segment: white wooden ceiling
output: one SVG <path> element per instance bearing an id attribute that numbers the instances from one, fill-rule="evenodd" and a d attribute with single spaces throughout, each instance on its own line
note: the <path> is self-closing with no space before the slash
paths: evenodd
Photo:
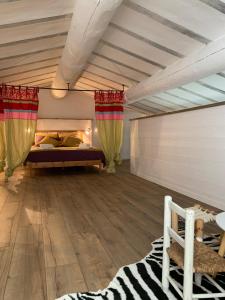
<path id="1" fill-rule="evenodd" d="M 85 69 L 76 85 L 80 89 L 120 89 L 123 83 L 127 89 L 132 86 L 173 64 L 209 43 L 218 39 L 224 35 L 225 29 L 225 1 L 221 0 L 125 0 L 115 15 L 101 40 L 89 59 Z M 56 69 L 64 47 L 72 15 L 74 0 L 63 1 L 59 0 L 24 0 L 8 1 L 0 0 L 0 82 L 19 85 L 50 86 L 55 75 Z M 154 114 L 207 104 L 225 100 L 225 73 L 220 73 L 190 84 L 158 94 L 153 97 L 147 97 L 134 103 L 130 107 L 150 114 Z"/>

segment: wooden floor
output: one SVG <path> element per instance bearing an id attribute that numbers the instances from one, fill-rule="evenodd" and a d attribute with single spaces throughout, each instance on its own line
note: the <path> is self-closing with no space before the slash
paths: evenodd
<path id="1" fill-rule="evenodd" d="M 96 170 L 90 169 L 41 170 L 29 171 L 19 170 L 6 186 L 1 178 L 0 187 L 0 300 L 52 300 L 68 292 L 91 290 L 97 290 L 106 286 L 121 266 L 137 261 L 150 251 L 152 241 L 162 235 L 163 213 L 163 196 L 170 193 L 177 202 L 189 207 L 194 201 L 186 197 L 129 174 L 129 165 L 126 163 L 118 169 L 116 176 L 103 173 L 99 174 Z"/>

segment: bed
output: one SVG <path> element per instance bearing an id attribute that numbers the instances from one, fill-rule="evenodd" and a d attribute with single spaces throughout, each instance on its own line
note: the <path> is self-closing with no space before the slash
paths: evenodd
<path id="1" fill-rule="evenodd" d="M 105 158 L 103 153 L 101 150 L 93 148 L 85 149 L 80 149 L 76 147 L 59 147 L 51 149 L 41 149 L 33 146 L 27 157 L 25 162 L 25 166 L 33 168 L 40 168 L 61 167 L 84 166 L 98 166 L 101 171 L 105 163 Z"/>
<path id="2" fill-rule="evenodd" d="M 99 149 L 90 146 L 89 141 L 87 135 L 85 138 L 85 131 L 79 130 L 74 131 L 70 130 L 71 131 L 48 131 L 36 132 L 35 137 L 35 141 L 24 163 L 25 167 L 36 168 L 46 168 L 61 167 L 84 166 L 97 166 L 101 171 L 105 164 L 105 157 L 103 151 Z M 71 135 L 74 143 L 74 140 L 80 140 L 80 143 L 73 145 L 68 144 L 69 139 L 71 140 Z M 51 146 L 50 148 L 46 147 L 47 145 Z"/>

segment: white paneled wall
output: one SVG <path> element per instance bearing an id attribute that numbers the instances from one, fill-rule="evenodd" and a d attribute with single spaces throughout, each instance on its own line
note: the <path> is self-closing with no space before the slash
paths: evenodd
<path id="1" fill-rule="evenodd" d="M 131 133 L 131 172 L 134 174 L 204 202 L 225 210 L 225 106 L 210 108 L 152 118 L 137 120 L 132 120 Z"/>

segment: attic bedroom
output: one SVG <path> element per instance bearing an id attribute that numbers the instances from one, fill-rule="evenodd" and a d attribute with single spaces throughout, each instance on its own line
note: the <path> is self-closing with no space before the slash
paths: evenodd
<path id="1" fill-rule="evenodd" d="M 162 300 L 225 299 L 225 116 L 225 0 L 54 0 L 0 0 L 0 300 Z"/>

